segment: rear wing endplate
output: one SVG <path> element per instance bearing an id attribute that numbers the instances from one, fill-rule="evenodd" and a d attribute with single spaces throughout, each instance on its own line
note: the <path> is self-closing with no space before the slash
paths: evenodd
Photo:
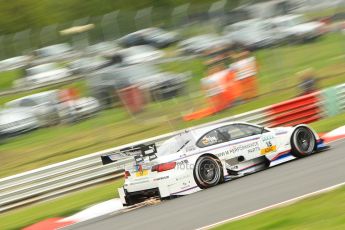
<path id="1" fill-rule="evenodd" d="M 117 161 L 127 159 L 132 157 L 138 163 L 139 163 L 145 160 L 143 159 L 149 157 L 149 160 L 152 160 L 158 157 L 156 155 L 157 151 L 157 147 L 154 143 L 152 144 L 144 145 L 144 144 L 131 147 L 129 147 L 121 149 L 117 152 L 111 154 L 103 155 L 101 156 L 102 164 L 105 165 L 117 162 Z"/>

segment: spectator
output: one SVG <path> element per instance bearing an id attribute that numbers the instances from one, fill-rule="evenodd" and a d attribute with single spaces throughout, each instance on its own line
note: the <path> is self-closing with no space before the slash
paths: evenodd
<path id="1" fill-rule="evenodd" d="M 315 74 L 312 68 L 308 68 L 310 69 L 307 69 L 298 73 L 298 75 L 300 79 L 299 88 L 300 92 L 300 96 L 309 94 L 315 92 L 317 87 L 316 86 L 316 81 Z"/>
<path id="2" fill-rule="evenodd" d="M 236 80 L 240 83 L 242 91 L 242 99 L 247 100 L 255 98 L 257 95 L 257 78 L 256 76 L 258 71 L 257 69 L 257 65 L 255 57 L 251 55 L 249 51 L 244 51 L 234 56 L 235 62 L 230 65 L 230 69 L 236 73 Z"/>

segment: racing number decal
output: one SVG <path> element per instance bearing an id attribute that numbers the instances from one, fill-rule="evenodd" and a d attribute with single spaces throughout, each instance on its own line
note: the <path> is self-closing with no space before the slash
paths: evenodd
<path id="1" fill-rule="evenodd" d="M 270 152 L 275 151 L 276 151 L 276 145 L 272 145 L 271 141 L 267 141 L 266 143 L 267 147 L 262 149 L 261 150 L 261 154 L 264 155 Z"/>

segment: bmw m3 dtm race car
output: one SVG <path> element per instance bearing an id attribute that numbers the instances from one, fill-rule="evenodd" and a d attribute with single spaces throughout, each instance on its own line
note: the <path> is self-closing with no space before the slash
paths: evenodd
<path id="1" fill-rule="evenodd" d="M 126 157 L 134 157 L 133 164 L 125 167 L 125 181 L 123 187 L 118 189 L 120 198 L 124 205 L 132 205 L 153 196 L 162 199 L 185 195 L 214 186 L 223 182 L 262 170 L 274 165 L 297 158 L 305 157 L 317 152 L 328 148 L 312 128 L 304 124 L 291 127 L 285 127 L 269 128 L 243 122 L 228 122 L 197 129 L 187 130 L 165 141 L 158 147 L 154 144 L 137 146 L 124 149 L 119 153 L 102 156 L 103 164 L 115 162 Z"/>

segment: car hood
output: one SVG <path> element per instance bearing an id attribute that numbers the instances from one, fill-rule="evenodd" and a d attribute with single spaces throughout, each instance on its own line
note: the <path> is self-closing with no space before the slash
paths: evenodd
<path id="1" fill-rule="evenodd" d="M 29 78 L 34 79 L 39 79 L 44 81 L 46 79 L 44 78 L 56 76 L 59 77 L 63 74 L 63 75 L 67 75 L 68 74 L 68 70 L 64 68 L 60 69 L 58 69 L 45 72 L 33 75 L 26 76 Z M 48 79 L 46 80 L 50 80 L 52 79 Z"/>
<path id="2" fill-rule="evenodd" d="M 0 116 L 0 125 L 7 124 L 14 122 L 22 121 L 23 120 L 30 119 L 34 118 L 33 114 L 27 109 L 21 109 L 17 108 L 19 109 L 8 109 L 1 111 Z"/>

